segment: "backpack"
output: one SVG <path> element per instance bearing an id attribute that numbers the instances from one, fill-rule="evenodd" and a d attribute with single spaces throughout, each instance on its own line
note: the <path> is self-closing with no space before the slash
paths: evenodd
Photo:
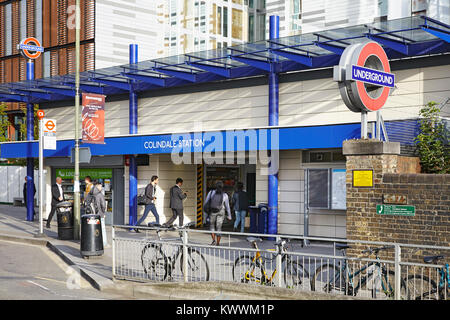
<path id="1" fill-rule="evenodd" d="M 238 193 L 239 209 L 242 210 L 248 210 L 249 204 L 249 200 L 246 192 L 245 191 L 241 191 L 239 192 Z"/>
<path id="2" fill-rule="evenodd" d="M 208 214 L 212 213 L 216 213 L 220 211 L 223 205 L 223 191 L 221 194 L 217 194 L 215 191 L 211 191 L 215 193 L 213 194 L 212 195 L 205 204 L 204 207 L 204 212 L 206 212 Z"/>

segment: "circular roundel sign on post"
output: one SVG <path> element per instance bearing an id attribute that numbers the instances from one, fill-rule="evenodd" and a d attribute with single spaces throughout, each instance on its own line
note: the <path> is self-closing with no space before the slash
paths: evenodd
<path id="1" fill-rule="evenodd" d="M 38 110 L 37 112 L 37 116 L 39 120 L 41 120 L 45 117 L 45 113 L 44 110 Z"/>
<path id="2" fill-rule="evenodd" d="M 39 58 L 39 57 L 44 50 L 40 43 L 37 39 L 33 37 L 30 37 L 23 40 L 22 41 L 18 46 L 22 56 L 28 59 L 35 59 Z"/>
<path id="3" fill-rule="evenodd" d="M 380 110 L 386 102 L 391 90 L 395 85 L 395 76 L 391 72 L 388 58 L 383 48 L 377 42 L 369 41 L 348 46 L 344 51 L 340 59 L 339 65 L 334 67 L 334 80 L 339 82 L 339 89 L 342 97 L 345 103 L 350 110 L 356 112 L 368 112 Z"/>

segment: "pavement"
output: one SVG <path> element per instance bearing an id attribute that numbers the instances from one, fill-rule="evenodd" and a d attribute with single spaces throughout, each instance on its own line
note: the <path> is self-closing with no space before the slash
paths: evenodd
<path id="1" fill-rule="evenodd" d="M 116 294 L 126 297 L 145 299 L 236 299 L 279 299 L 283 297 L 287 299 L 313 299 L 312 293 L 293 294 L 291 290 L 279 288 L 258 286 L 249 290 L 253 286 L 249 285 L 229 284 L 216 282 L 204 283 L 176 283 L 172 282 L 162 283 L 144 283 L 138 279 L 118 280 L 122 277 L 113 280 L 112 271 L 112 247 L 104 248 L 104 255 L 83 259 L 80 253 L 80 242 L 73 240 L 57 240 L 56 216 L 51 224 L 51 229 L 44 228 L 45 238 L 36 238 L 39 228 L 38 221 L 30 222 L 25 220 L 26 211 L 24 207 L 16 207 L 8 205 L 0 205 L 0 241 L 6 241 L 44 247 L 49 250 L 68 266 L 70 266 L 80 274 L 82 278 L 94 288 L 105 293 L 113 294 L 110 298 L 117 298 Z M 236 257 L 224 254 L 226 247 L 238 247 L 244 250 L 251 247 L 245 236 L 234 236 L 223 235 L 220 248 L 203 252 L 210 266 L 211 272 L 211 279 L 215 281 L 228 280 L 221 277 L 222 273 L 230 274 L 231 267 Z M 156 238 L 156 233 L 147 231 L 137 233 L 124 230 L 118 230 L 115 236 L 123 242 L 134 242 L 145 243 L 145 239 Z M 333 249 L 330 245 L 318 243 L 302 249 L 301 242 L 291 244 L 291 250 L 323 254 L 333 254 Z M 211 235 L 203 233 L 190 233 L 189 242 L 205 246 L 211 244 Z M 161 232 L 163 239 L 178 239 L 178 232 Z M 274 241 L 264 241 L 259 244 L 261 249 L 274 248 Z M 140 266 L 140 250 L 137 255 L 130 255 L 137 261 L 127 261 L 131 265 L 136 264 Z M 107 226 L 108 243 L 111 244 L 111 227 Z M 314 265 L 305 266 L 310 272 L 314 273 Z M 325 299 L 334 298 L 329 296 L 322 296 Z M 321 295 L 315 294 L 316 299 Z M 230 228 L 230 224 L 224 228 Z M 116 270 L 122 270 L 116 266 Z"/>
<path id="2" fill-rule="evenodd" d="M 43 246 L 24 243 L 12 242 L 0 240 L 0 300 L 27 300 L 31 299 L 50 300 L 92 300 L 115 299 L 130 299 L 123 294 L 103 292 L 96 290 L 77 273 L 76 270 L 66 264 L 55 254 L 50 250 Z"/>

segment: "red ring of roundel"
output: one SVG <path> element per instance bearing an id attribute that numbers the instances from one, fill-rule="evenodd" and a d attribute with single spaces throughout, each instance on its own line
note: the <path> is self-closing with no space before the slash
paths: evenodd
<path id="1" fill-rule="evenodd" d="M 33 42 L 36 46 L 40 47 L 41 45 L 39 41 L 35 38 L 33 37 L 32 37 L 25 39 L 23 42 L 24 45 L 26 45 L 31 42 Z M 42 53 L 38 51 L 34 54 L 29 53 L 29 51 L 27 50 L 23 50 L 24 53 L 28 58 L 33 59 L 37 59 L 41 54 Z"/>
<path id="2" fill-rule="evenodd" d="M 383 48 L 379 44 L 372 42 L 370 42 L 363 47 L 360 53 L 358 60 L 357 65 L 363 67 L 366 61 L 369 56 L 374 55 L 378 57 L 382 63 L 384 72 L 389 73 L 391 72 L 388 58 Z M 381 94 L 378 98 L 374 99 L 369 96 L 362 81 L 357 81 L 357 90 L 360 98 L 362 102 L 367 109 L 371 111 L 376 111 L 382 108 L 386 101 L 389 95 L 390 88 L 385 86 Z"/>

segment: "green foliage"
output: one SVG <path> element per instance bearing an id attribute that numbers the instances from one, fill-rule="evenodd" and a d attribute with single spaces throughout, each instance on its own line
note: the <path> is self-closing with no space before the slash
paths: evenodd
<path id="1" fill-rule="evenodd" d="M 423 173 L 436 173 L 441 174 L 450 173 L 450 155 L 449 136 L 443 121 L 440 117 L 440 110 L 437 106 L 436 102 L 432 101 L 422 108 L 419 113 L 421 117 L 420 121 L 420 134 L 415 139 Z"/>
<path id="2" fill-rule="evenodd" d="M 9 124 L 8 115 L 7 117 L 6 110 L 7 106 L 4 104 L 0 104 L 0 142 L 3 142 L 8 141 L 8 131 L 7 131 Z"/>
<path id="3" fill-rule="evenodd" d="M 11 140 L 8 136 L 8 132 L 7 130 L 10 124 L 9 120 L 6 114 L 7 106 L 6 104 L 0 104 L 0 142 L 10 141 Z M 37 115 L 37 111 L 40 107 L 38 105 L 34 105 L 34 139 L 37 140 L 39 139 L 39 125 Z M 20 166 L 26 166 L 27 160 L 24 158 L 14 158 L 12 159 L 8 159 L 8 163 Z M 24 122 L 20 125 L 20 132 L 22 137 L 26 137 L 27 131 L 26 125 L 26 121 L 22 121 Z M 37 169 L 38 166 L 38 158 L 34 159 L 34 164 Z M 26 115 L 26 107 L 21 107 L 21 111 Z M 0 156 L 1 159 L 1 153 Z"/>
<path id="4" fill-rule="evenodd" d="M 39 121 L 37 117 L 37 112 L 39 109 L 39 105 L 35 104 L 34 107 L 34 139 L 37 140 L 39 139 Z M 22 121 L 24 122 L 20 125 L 20 131 L 22 135 L 22 137 L 26 137 L 25 138 L 24 140 L 26 140 L 27 134 L 27 126 L 26 121 Z M 26 107 L 27 106 L 23 106 L 22 108 L 21 106 L 21 110 L 25 116 L 27 112 Z"/>

